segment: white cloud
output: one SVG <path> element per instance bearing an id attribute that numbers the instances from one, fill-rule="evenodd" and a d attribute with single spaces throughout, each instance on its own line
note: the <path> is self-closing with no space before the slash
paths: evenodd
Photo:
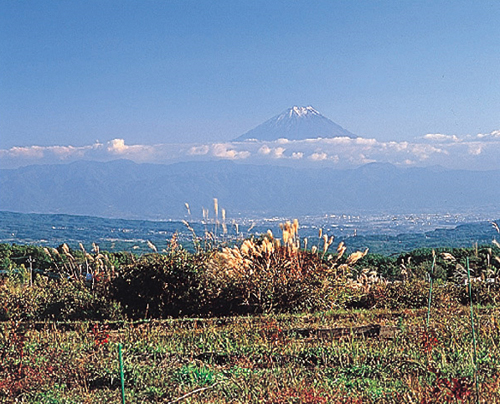
<path id="1" fill-rule="evenodd" d="M 189 149 L 188 154 L 189 155 L 194 156 L 207 155 L 210 149 L 208 145 L 202 145 L 200 146 L 194 146 Z"/>
<path id="2" fill-rule="evenodd" d="M 377 144 L 377 140 L 375 139 L 368 139 L 357 137 L 359 138 L 354 139 L 355 143 L 360 145 L 373 146 Z"/>
<path id="3" fill-rule="evenodd" d="M 153 158 L 158 151 L 156 147 L 148 145 L 126 145 L 124 139 L 112 139 L 108 144 L 107 149 L 109 153 L 126 157 L 135 157 L 141 160 L 147 160 L 149 156 L 149 158 Z"/>
<path id="4" fill-rule="evenodd" d="M 83 156 L 88 149 L 81 148 L 77 148 L 70 146 L 55 146 L 50 149 L 55 155 L 56 155 L 64 159 L 68 158 L 72 156 Z"/>
<path id="5" fill-rule="evenodd" d="M 425 144 L 414 144 L 410 146 L 411 153 L 417 157 L 418 157 L 420 161 L 429 159 L 432 154 L 439 153 L 448 154 L 448 151 L 444 150 L 444 149 L 429 145 Z"/>
<path id="6" fill-rule="evenodd" d="M 461 140 L 455 135 L 450 135 L 442 134 L 436 133 L 438 134 L 427 134 L 422 138 L 424 139 L 434 141 L 438 141 L 442 142 L 449 141 L 457 142 Z"/>
<path id="7" fill-rule="evenodd" d="M 223 144 L 214 144 L 212 147 L 212 153 L 215 157 L 234 160 L 237 159 L 245 159 L 247 158 L 252 154 L 248 151 L 238 151 L 234 149 L 230 149 L 227 145 Z"/>
<path id="8" fill-rule="evenodd" d="M 285 158 L 284 153 L 286 149 L 282 147 L 280 147 L 272 148 L 267 145 L 264 145 L 258 149 L 258 153 L 265 156 L 271 156 L 274 158 Z"/>
<path id="9" fill-rule="evenodd" d="M 284 153 L 286 149 L 282 147 L 278 147 L 273 150 L 273 157 L 276 158 L 282 158 L 284 157 Z"/>
<path id="10" fill-rule="evenodd" d="M 477 134 L 476 137 L 477 139 L 486 140 L 495 140 L 500 139 L 500 130 L 492 131 L 492 132 L 488 134 Z"/>
<path id="11" fill-rule="evenodd" d="M 249 163 L 290 165 L 296 167 L 304 166 L 313 167 L 318 164 L 343 168 L 355 166 L 369 162 L 385 162 L 405 166 L 428 165 L 440 165 L 451 168 L 478 169 L 500 169 L 500 131 L 458 138 L 456 135 L 428 134 L 414 141 L 379 141 L 375 139 L 355 138 L 346 138 L 291 140 L 281 139 L 276 141 L 258 142 L 232 142 L 209 144 L 186 144 L 128 145 L 124 139 L 117 138 L 103 144 L 98 142 L 84 146 L 26 146 L 0 150 L 0 166 L 4 168 L 14 168 L 22 165 L 67 162 L 83 159 L 102 161 L 124 158 L 139 162 L 166 163 L 185 160 L 214 159 L 244 160 Z"/>
<path id="12" fill-rule="evenodd" d="M 87 153 L 101 149 L 103 145 L 97 142 L 93 145 L 78 147 L 70 146 L 40 146 L 36 145 L 23 147 L 13 147 L 9 149 L 0 150 L 0 157 L 7 158 L 34 159 L 42 159 L 48 157 L 54 157 L 63 160 L 73 157 L 84 157 Z"/>
<path id="13" fill-rule="evenodd" d="M 310 160 L 315 161 L 323 161 L 327 159 L 328 157 L 327 153 L 321 152 L 318 152 L 311 154 L 309 157 Z"/>
<path id="14" fill-rule="evenodd" d="M 352 144 L 356 142 L 356 139 L 348 138 L 350 137 L 337 137 L 333 138 L 323 138 L 307 139 L 302 142 L 306 142 L 311 143 L 332 144 L 336 144 L 341 145 Z"/>
<path id="15" fill-rule="evenodd" d="M 108 144 L 107 150 L 112 153 L 121 154 L 125 152 L 129 149 L 129 146 L 125 146 L 125 144 L 124 139 L 112 139 Z"/>
<path id="16" fill-rule="evenodd" d="M 482 145 L 478 144 L 471 144 L 468 146 L 468 150 L 469 154 L 476 156 L 480 155 L 482 152 Z"/>
<path id="17" fill-rule="evenodd" d="M 11 156 L 15 157 L 20 156 L 18 157 L 31 158 L 42 158 L 44 155 L 45 148 L 38 146 L 31 146 L 29 147 L 15 147 L 11 148 L 8 152 Z"/>
<path id="18" fill-rule="evenodd" d="M 263 146 L 259 148 L 258 153 L 261 154 L 266 155 L 270 154 L 272 150 L 269 146 L 265 145 L 263 145 Z"/>
<path id="19" fill-rule="evenodd" d="M 410 144 L 408 142 L 404 141 L 405 142 L 399 142 L 391 141 L 387 143 L 381 143 L 382 150 L 383 149 L 390 149 L 399 152 L 407 150 Z"/>
<path id="20" fill-rule="evenodd" d="M 353 155 L 349 157 L 349 161 L 353 164 L 358 165 L 366 164 L 376 162 L 378 161 L 375 159 L 369 158 L 362 153 L 358 153 L 360 154 Z"/>

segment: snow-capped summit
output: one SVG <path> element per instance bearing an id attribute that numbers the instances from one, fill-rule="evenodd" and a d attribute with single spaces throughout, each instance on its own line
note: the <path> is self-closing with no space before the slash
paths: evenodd
<path id="1" fill-rule="evenodd" d="M 304 116 L 308 114 L 318 115 L 322 115 L 311 106 L 303 107 L 294 106 L 288 110 L 289 112 L 289 116 L 291 117 L 294 115 L 300 116 Z"/>
<path id="2" fill-rule="evenodd" d="M 304 107 L 294 106 L 272 118 L 234 140 L 237 141 L 252 140 L 271 141 L 283 138 L 291 140 L 299 140 L 321 138 L 348 137 L 353 138 L 358 137 L 322 115 L 311 106 Z"/>

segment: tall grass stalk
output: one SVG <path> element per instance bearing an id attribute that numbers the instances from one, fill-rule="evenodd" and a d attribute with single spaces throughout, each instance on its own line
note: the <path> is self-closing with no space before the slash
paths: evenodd
<path id="1" fill-rule="evenodd" d="M 468 286 L 469 297 L 470 303 L 470 309 L 471 323 L 473 342 L 473 351 L 474 371 L 474 375 L 476 391 L 476 403 L 479 403 L 479 391 L 478 387 L 477 366 L 477 346 L 475 332 L 474 321 L 474 317 L 473 306 L 471 281 L 470 276 L 470 272 L 469 259 L 467 256 L 466 263 L 467 274 Z"/>

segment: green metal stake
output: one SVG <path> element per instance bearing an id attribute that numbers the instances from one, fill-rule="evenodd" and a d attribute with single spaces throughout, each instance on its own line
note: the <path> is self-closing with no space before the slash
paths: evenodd
<path id="1" fill-rule="evenodd" d="M 119 358 L 119 368 L 120 372 L 121 388 L 122 404 L 125 404 L 125 397 L 124 378 L 123 362 L 122 351 L 122 345 L 120 342 L 118 346 Z"/>
<path id="2" fill-rule="evenodd" d="M 426 323 L 426 327 L 428 330 L 430 318 L 430 313 L 432 297 L 433 276 L 436 261 L 436 257 L 433 250 L 433 261 L 430 274 L 430 285 L 428 301 L 428 309 Z"/>
<path id="3" fill-rule="evenodd" d="M 475 334 L 474 321 L 473 305 L 472 294 L 472 290 L 471 286 L 470 275 L 469 259 L 467 256 L 466 261 L 467 272 L 468 284 L 468 289 L 470 302 L 471 318 L 471 323 L 473 342 L 473 349 L 474 371 L 475 375 L 476 397 L 476 402 L 479 403 L 479 391 L 478 387 L 477 366 L 477 346 Z"/>

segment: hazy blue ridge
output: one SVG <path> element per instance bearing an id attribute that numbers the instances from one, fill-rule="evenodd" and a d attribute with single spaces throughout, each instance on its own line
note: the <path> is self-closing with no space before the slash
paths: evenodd
<path id="1" fill-rule="evenodd" d="M 68 164 L 28 166 L 16 169 L 0 169 L 0 210 L 27 213 L 52 213 L 138 219 L 177 219 L 186 217 L 185 202 L 189 203 L 194 217 L 201 218 L 202 207 L 209 208 L 213 206 L 213 197 L 234 217 L 254 215 L 283 215 L 288 216 L 328 214 L 334 212 L 367 212 L 410 213 L 476 210 L 486 211 L 497 209 L 500 198 L 500 170 L 486 171 L 447 170 L 438 167 L 422 168 L 401 168 L 388 164 L 368 164 L 355 169 L 297 169 L 285 167 L 237 164 L 229 161 L 175 163 L 170 165 L 152 164 L 138 164 L 124 160 L 105 162 L 80 161 Z"/>

